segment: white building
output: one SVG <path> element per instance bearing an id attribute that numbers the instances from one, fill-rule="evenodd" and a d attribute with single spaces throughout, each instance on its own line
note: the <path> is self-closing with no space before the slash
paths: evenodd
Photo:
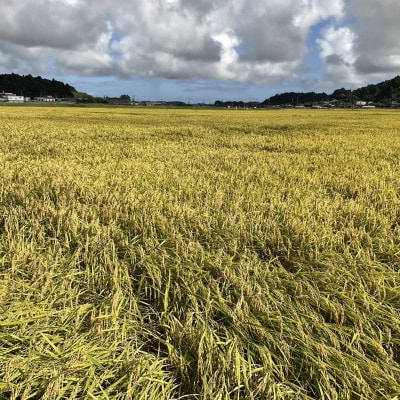
<path id="1" fill-rule="evenodd" d="M 44 97 L 37 97 L 36 96 L 35 101 L 42 102 L 54 102 L 57 100 L 54 97 L 50 96 L 46 96 Z"/>
<path id="2" fill-rule="evenodd" d="M 25 100 L 24 96 L 11 95 L 9 96 L 8 97 L 8 102 L 17 103 L 23 103 Z"/>
<path id="3" fill-rule="evenodd" d="M 2 92 L 4 93 L 0 93 L 0 101 L 4 102 L 15 103 L 23 103 L 25 100 L 24 96 L 18 96 L 12 93 L 8 93 Z"/>

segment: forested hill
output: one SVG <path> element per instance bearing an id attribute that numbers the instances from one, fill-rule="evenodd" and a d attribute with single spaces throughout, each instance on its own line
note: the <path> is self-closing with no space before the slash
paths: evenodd
<path id="1" fill-rule="evenodd" d="M 0 75 L 0 92 L 7 92 L 28 97 L 50 96 L 62 98 L 70 98 L 74 96 L 72 92 L 76 92 L 75 88 L 60 81 L 45 79 L 39 76 L 35 78 L 31 75 L 22 76 L 17 74 L 11 73 L 13 74 L 4 74 Z"/>
<path id="2" fill-rule="evenodd" d="M 304 103 L 327 101 L 336 100 L 344 102 L 353 102 L 358 100 L 383 104 L 389 103 L 392 101 L 400 102 L 400 76 L 396 76 L 395 78 L 377 84 L 373 84 L 353 90 L 341 88 L 336 90 L 331 94 L 310 92 L 304 93 L 289 92 L 275 95 L 265 100 L 262 104 L 271 105 L 290 104 L 294 105 Z"/>

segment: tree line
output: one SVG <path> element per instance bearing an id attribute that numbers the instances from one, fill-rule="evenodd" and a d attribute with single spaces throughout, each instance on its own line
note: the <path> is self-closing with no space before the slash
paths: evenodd
<path id="1" fill-rule="evenodd" d="M 226 101 L 217 100 L 213 105 L 219 107 L 236 107 L 240 108 L 247 107 L 264 107 L 271 106 L 290 105 L 294 106 L 299 105 L 336 101 L 345 104 L 354 104 L 358 101 L 364 101 L 387 107 L 395 102 L 400 103 L 400 75 L 394 78 L 377 84 L 371 84 L 367 86 L 352 90 L 343 88 L 337 89 L 331 94 L 311 92 L 289 92 L 278 94 L 266 99 L 262 102 Z M 79 92 L 71 85 L 52 79 L 46 79 L 39 76 L 35 77 L 28 75 L 23 76 L 13 73 L 0 75 L 0 92 L 9 92 L 26 97 L 37 97 L 50 96 L 58 98 L 74 98 L 79 102 L 109 103 L 109 99 L 94 97 L 87 94 Z M 128 95 L 121 95 L 119 100 L 123 100 Z M 181 103 L 182 106 L 187 104 Z"/>
<path id="2" fill-rule="evenodd" d="M 344 104 L 354 104 L 358 101 L 362 101 L 374 103 L 378 105 L 386 106 L 391 105 L 393 101 L 400 103 L 400 75 L 394 78 L 377 84 L 373 84 L 353 90 L 344 88 L 336 89 L 332 94 L 311 92 L 287 92 L 275 95 L 266 99 L 260 103 L 254 102 L 232 101 L 223 101 L 217 100 L 213 105 L 221 107 L 265 107 L 272 106 L 289 105 L 293 106 L 316 103 L 337 101 Z"/>
<path id="3" fill-rule="evenodd" d="M 35 77 L 28 75 L 23 76 L 13 73 L 9 74 L 4 74 L 0 75 L 0 92 L 5 92 L 12 93 L 26 97 L 35 97 L 52 96 L 58 98 L 70 98 L 74 97 L 74 93 L 77 90 L 72 86 L 53 79 L 46 79 L 39 76 Z"/>

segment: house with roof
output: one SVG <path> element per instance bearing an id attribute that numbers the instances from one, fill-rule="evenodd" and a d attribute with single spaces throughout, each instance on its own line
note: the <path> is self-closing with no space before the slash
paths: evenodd
<path id="1" fill-rule="evenodd" d="M 12 93 L 8 93 L 3 91 L 3 92 L 0 93 L 0 102 L 17 103 L 23 103 L 25 100 L 24 96 L 17 96 L 16 94 Z"/>

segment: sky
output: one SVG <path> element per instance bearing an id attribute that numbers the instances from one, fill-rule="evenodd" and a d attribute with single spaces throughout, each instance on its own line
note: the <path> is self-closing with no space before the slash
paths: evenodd
<path id="1" fill-rule="evenodd" d="M 59 80 L 72 85 L 78 90 L 100 97 L 127 94 L 138 100 L 176 100 L 193 103 L 227 100 L 262 101 L 275 94 L 290 91 L 311 91 L 332 93 L 337 88 L 355 88 L 389 79 L 400 74 L 400 0 L 0 0 L 0 73 L 15 73 Z"/>

